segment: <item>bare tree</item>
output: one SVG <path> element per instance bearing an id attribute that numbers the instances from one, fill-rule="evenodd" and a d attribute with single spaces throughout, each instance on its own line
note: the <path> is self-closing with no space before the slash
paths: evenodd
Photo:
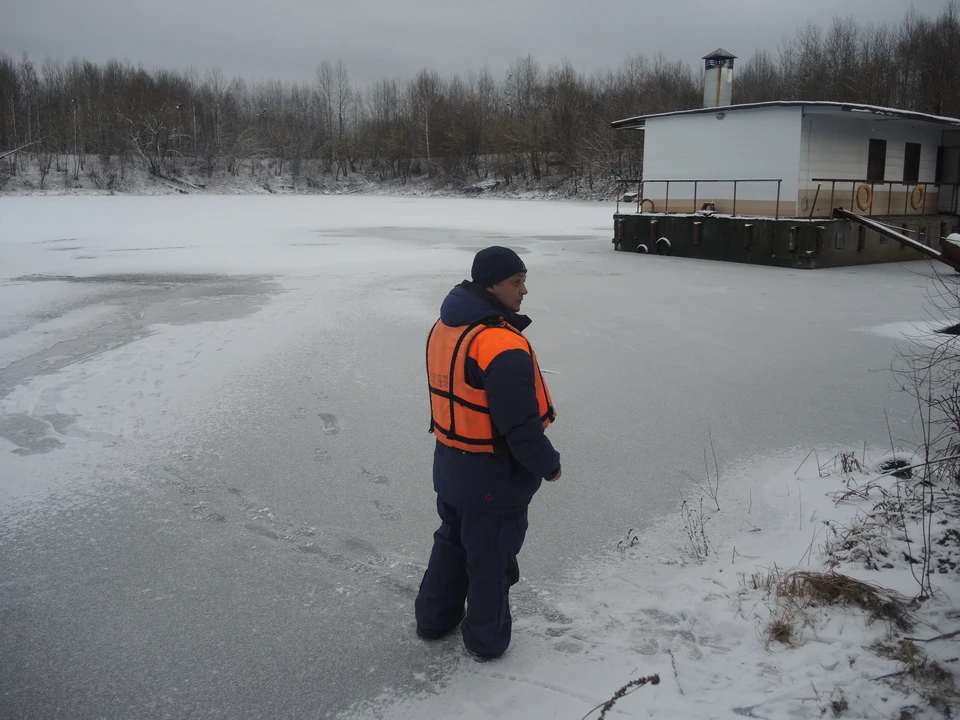
<path id="1" fill-rule="evenodd" d="M 337 170 L 337 179 L 341 173 L 347 178 L 348 168 L 352 170 L 351 147 L 352 143 L 349 136 L 350 122 L 356 111 L 356 100 L 344 63 L 338 59 L 334 72 L 333 81 L 334 100 L 336 108 L 336 133 L 334 143 L 334 154 Z"/>
<path id="2" fill-rule="evenodd" d="M 568 61 L 564 60 L 559 67 L 551 70 L 548 75 L 545 92 L 545 101 L 549 123 L 549 148 L 558 155 L 556 161 L 567 175 L 573 178 L 575 185 L 584 168 L 586 143 L 584 138 L 586 126 L 585 117 L 590 110 L 590 101 L 582 80 Z"/>
<path id="3" fill-rule="evenodd" d="M 542 156 L 544 141 L 543 75 L 540 66 L 532 56 L 528 55 L 515 61 L 508 70 L 506 80 L 504 93 L 507 99 L 507 108 L 509 112 L 509 121 L 507 125 L 507 133 L 509 140 L 508 150 L 526 158 L 529 164 L 529 170 L 534 180 L 540 181 L 542 174 Z M 520 169 L 525 178 L 527 166 L 521 165 Z"/>
<path id="4" fill-rule="evenodd" d="M 586 76 L 565 61 L 545 71 L 533 56 L 517 58 L 498 82 L 486 71 L 449 77 L 425 67 L 412 78 L 387 78 L 363 88 L 354 85 L 342 60 L 321 62 L 310 87 L 268 82 L 250 88 L 239 78 L 229 82 L 217 68 L 202 76 L 194 71 L 151 70 L 114 60 L 99 64 L 80 59 L 65 63 L 48 57 L 39 67 L 25 57 L 17 62 L 0 52 L 0 154 L 6 176 L 33 166 L 44 182 L 56 171 L 71 185 L 84 173 L 95 181 L 122 182 L 125 168 L 135 163 L 158 175 L 182 177 L 185 172 L 260 174 L 266 167 L 280 177 L 290 173 L 295 187 L 305 174 L 311 184 L 367 173 L 385 182 L 404 182 L 419 172 L 439 181 L 492 177 L 504 182 L 564 182 L 578 192 L 582 184 L 638 177 L 642 172 L 642 134 L 610 130 L 610 120 L 700 106 L 704 71 L 695 64 L 661 55 L 627 57 L 619 67 Z M 952 56 L 960 45 L 960 5 L 949 0 L 938 15 L 928 17 L 913 9 L 899 23 L 867 24 L 851 17 L 836 18 L 824 25 L 808 24 L 783 41 L 775 54 L 760 50 L 739 62 L 734 102 L 792 99 L 860 102 L 960 116 L 960 73 Z"/>
<path id="5" fill-rule="evenodd" d="M 316 85 L 317 103 L 321 126 L 321 134 L 320 145 L 325 170 L 329 171 L 333 165 L 333 145 L 330 139 L 334 136 L 334 106 L 335 84 L 333 67 L 326 59 L 316 70 Z"/>
<path id="6" fill-rule="evenodd" d="M 432 177 L 434 173 L 433 159 L 431 148 L 431 134 L 437 119 L 437 108 L 441 100 L 443 91 L 442 83 L 439 77 L 435 72 L 424 69 L 419 72 L 409 88 L 410 103 L 414 116 L 414 122 L 418 129 L 423 142 L 423 151 L 425 155 L 428 175 Z"/>
<path id="7" fill-rule="evenodd" d="M 744 63 L 737 71 L 736 83 L 734 85 L 734 100 L 739 103 L 750 103 L 776 100 L 782 98 L 781 78 L 776 66 L 769 53 L 764 50 L 759 50 Z"/>

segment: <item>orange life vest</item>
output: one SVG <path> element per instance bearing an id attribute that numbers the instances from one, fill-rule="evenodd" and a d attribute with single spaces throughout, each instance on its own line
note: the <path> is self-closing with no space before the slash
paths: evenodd
<path id="1" fill-rule="evenodd" d="M 504 321 L 495 324 L 475 323 L 471 325 L 451 327 L 438 320 L 427 337 L 426 362 L 431 404 L 431 432 L 445 445 L 470 452 L 493 453 L 505 448 L 505 441 L 492 423 L 486 392 L 469 385 L 466 380 L 466 365 L 468 357 L 474 359 L 483 371 L 499 353 L 509 350 L 521 349 L 530 355 L 534 365 L 536 392 L 542 425 L 545 429 L 556 417 L 550 394 L 529 341 L 517 330 Z"/>

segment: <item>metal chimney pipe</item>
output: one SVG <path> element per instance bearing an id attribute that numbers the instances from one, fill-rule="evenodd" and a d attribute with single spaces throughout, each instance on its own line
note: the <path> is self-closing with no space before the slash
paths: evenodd
<path id="1" fill-rule="evenodd" d="M 722 49 L 718 49 L 703 58 L 705 62 L 705 78 L 703 108 L 730 106 L 732 103 L 733 66 L 736 56 Z"/>

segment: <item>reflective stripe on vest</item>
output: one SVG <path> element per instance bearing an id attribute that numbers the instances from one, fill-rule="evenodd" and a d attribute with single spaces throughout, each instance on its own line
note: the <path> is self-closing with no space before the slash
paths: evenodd
<path id="1" fill-rule="evenodd" d="M 533 363 L 537 397 L 542 425 L 545 429 L 556 417 L 549 392 L 530 344 L 519 331 L 504 322 L 492 325 L 477 323 L 467 326 L 450 327 L 438 320 L 427 337 L 426 360 L 431 407 L 431 430 L 442 444 L 470 452 L 493 453 L 504 449 L 505 441 L 492 423 L 486 392 L 469 385 L 466 380 L 466 364 L 469 357 L 480 362 L 471 352 L 480 333 L 496 329 L 513 333 L 504 349 L 522 349 L 530 355 Z M 517 346 L 516 338 L 521 341 L 521 347 Z"/>

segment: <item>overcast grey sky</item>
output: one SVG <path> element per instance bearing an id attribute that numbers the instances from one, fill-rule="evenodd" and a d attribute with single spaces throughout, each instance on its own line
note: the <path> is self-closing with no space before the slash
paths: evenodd
<path id="1" fill-rule="evenodd" d="M 923 15 L 937 16 L 948 0 L 734 0 L 670 0 L 654 3 L 637 0 L 554 0 L 478 0 L 474 2 L 431 0 L 159 0 L 5 0 L 0 15 L 0 51 L 18 58 L 26 51 L 37 63 L 48 55 L 64 59 L 77 56 L 100 62 L 112 58 L 177 70 L 193 66 L 202 74 L 217 66 L 229 77 L 239 75 L 252 82 L 267 79 L 313 82 L 316 67 L 323 59 L 343 60 L 353 81 L 361 84 L 387 77 L 411 78 L 423 66 L 445 75 L 488 67 L 498 80 L 513 60 L 530 54 L 546 67 L 567 58 L 582 73 L 618 66 L 628 55 L 664 53 L 670 60 L 679 58 L 696 66 L 704 55 L 721 46 L 745 61 L 759 48 L 774 50 L 779 42 L 810 21 L 827 26 L 835 15 L 852 15 L 861 22 L 900 22 L 911 5 Z"/>

